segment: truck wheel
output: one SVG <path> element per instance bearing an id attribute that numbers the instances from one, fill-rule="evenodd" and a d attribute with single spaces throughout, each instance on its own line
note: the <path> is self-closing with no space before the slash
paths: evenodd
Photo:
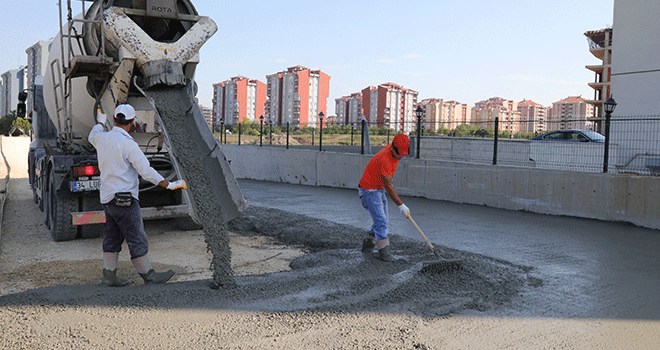
<path id="1" fill-rule="evenodd" d="M 198 224 L 189 216 L 184 216 L 186 217 L 181 217 L 175 218 L 175 222 L 178 228 L 185 231 L 202 229 L 202 226 Z"/>
<path id="2" fill-rule="evenodd" d="M 44 223 L 47 228 L 50 229 L 50 202 L 51 202 L 50 198 L 49 177 L 43 176 L 40 180 L 42 183 L 42 201 L 44 217 Z"/>
<path id="3" fill-rule="evenodd" d="M 49 184 L 49 196 L 50 200 L 49 205 L 49 219 L 52 238 L 56 241 L 67 241 L 75 239 L 77 235 L 77 227 L 72 224 L 71 217 L 71 212 L 78 212 L 78 201 L 76 197 L 68 197 L 58 196 L 56 192 L 54 177 L 51 173 Z"/>
<path id="4" fill-rule="evenodd" d="M 35 189 L 33 195 L 35 202 L 36 203 L 37 203 L 39 210 L 43 212 L 44 210 L 44 205 L 43 201 L 39 198 L 36 192 L 36 190 Z"/>

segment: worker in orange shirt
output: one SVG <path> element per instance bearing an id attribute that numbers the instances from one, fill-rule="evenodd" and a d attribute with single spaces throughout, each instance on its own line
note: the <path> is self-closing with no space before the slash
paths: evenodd
<path id="1" fill-rule="evenodd" d="M 409 208 L 402 202 L 393 186 L 393 177 L 399 162 L 403 157 L 409 154 L 409 137 L 404 134 L 397 134 L 391 143 L 378 152 L 368 163 L 359 182 L 358 191 L 362 204 L 372 217 L 373 223 L 367 237 L 363 239 L 362 251 L 366 253 L 377 249 L 381 260 L 388 261 L 393 260 L 389 244 L 388 233 L 388 209 L 387 194 L 398 207 L 402 215 L 408 218 Z"/>

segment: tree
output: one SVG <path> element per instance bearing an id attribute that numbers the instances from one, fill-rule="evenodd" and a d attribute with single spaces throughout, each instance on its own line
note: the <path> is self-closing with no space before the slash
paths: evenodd
<path id="1" fill-rule="evenodd" d="M 15 118 L 13 122 L 12 123 L 12 129 L 15 127 L 20 130 L 25 134 L 29 134 L 31 127 L 31 123 L 26 119 L 28 118 Z"/>
<path id="2" fill-rule="evenodd" d="M 7 136 L 9 136 L 9 132 L 10 132 L 13 126 L 13 124 L 16 119 L 16 113 L 17 112 L 13 111 L 11 113 L 6 115 L 1 118 L 0 119 L 0 134 Z"/>

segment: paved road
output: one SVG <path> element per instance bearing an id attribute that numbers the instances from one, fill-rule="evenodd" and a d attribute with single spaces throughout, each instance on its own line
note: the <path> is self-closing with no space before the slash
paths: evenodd
<path id="1" fill-rule="evenodd" d="M 640 228 L 625 224 L 504 210 L 472 205 L 465 205 L 404 196 L 404 200 L 418 224 L 433 243 L 461 250 L 477 253 L 531 267 L 531 275 L 542 280 L 542 284 L 536 287 L 527 287 L 511 307 L 503 311 L 506 317 L 599 318 L 603 319 L 660 320 L 660 231 Z M 307 186 L 245 180 L 239 180 L 243 193 L 251 205 L 275 208 L 368 229 L 371 224 L 370 218 L 359 202 L 356 190 Z M 394 204 L 390 202 L 390 232 L 417 239 L 423 240 L 412 224 L 401 216 Z M 362 238 L 356 237 L 356 246 Z"/>

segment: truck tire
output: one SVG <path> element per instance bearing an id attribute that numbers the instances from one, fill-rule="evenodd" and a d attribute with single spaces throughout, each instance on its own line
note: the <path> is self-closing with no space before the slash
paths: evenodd
<path id="1" fill-rule="evenodd" d="M 202 226 L 198 224 L 189 216 L 184 216 L 186 217 L 181 217 L 175 218 L 175 222 L 177 227 L 181 230 L 187 231 L 191 230 L 195 230 L 202 229 Z"/>
<path id="2" fill-rule="evenodd" d="M 71 212 L 78 212 L 78 201 L 76 197 L 70 197 L 58 196 L 56 190 L 54 177 L 52 174 L 49 178 L 49 197 L 50 199 L 48 212 L 49 216 L 50 228 L 52 237 L 56 242 L 74 240 L 77 236 L 77 227 L 72 224 L 71 217 Z"/>

